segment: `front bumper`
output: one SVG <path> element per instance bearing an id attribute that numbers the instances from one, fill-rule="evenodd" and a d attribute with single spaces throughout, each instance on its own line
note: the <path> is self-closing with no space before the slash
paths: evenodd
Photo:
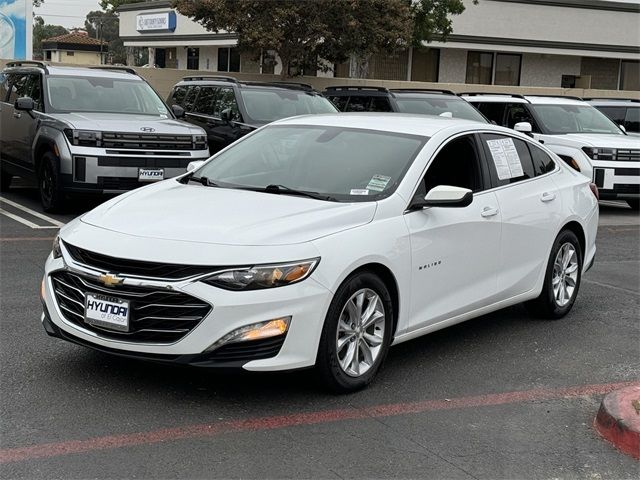
<path id="1" fill-rule="evenodd" d="M 594 161 L 593 176 L 593 180 L 598 188 L 600 198 L 612 200 L 617 199 L 633 199 L 640 198 L 640 168 L 637 162 L 600 162 Z"/>
<path id="2" fill-rule="evenodd" d="M 211 367 L 238 368 L 255 371 L 271 371 L 297 369 L 314 365 L 319 341 L 325 316 L 332 298 L 332 293 L 311 277 L 297 284 L 278 288 L 245 292 L 233 292 L 224 290 L 196 281 L 184 281 L 174 284 L 173 288 L 209 303 L 214 308 L 202 321 L 180 340 L 169 344 L 136 343 L 104 337 L 69 320 L 64 314 L 55 297 L 51 274 L 61 269 L 77 272 L 72 265 L 66 265 L 61 258 L 55 259 L 50 256 L 45 267 L 44 310 L 42 319 L 43 325 L 48 334 L 68 341 L 112 354 L 155 361 Z M 236 350 L 231 356 L 219 355 L 222 348 L 209 352 L 205 352 L 212 344 L 233 330 L 248 325 L 285 316 L 292 316 L 288 331 L 282 338 L 274 338 L 262 344 L 248 345 L 263 352 L 267 349 L 274 353 L 272 357 L 254 360 L 251 355 L 244 355 Z M 237 346 L 250 342 L 239 342 L 232 345 Z"/>

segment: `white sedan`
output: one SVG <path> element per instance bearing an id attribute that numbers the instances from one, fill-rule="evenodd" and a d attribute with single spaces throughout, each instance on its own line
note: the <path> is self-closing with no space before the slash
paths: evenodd
<path id="1" fill-rule="evenodd" d="M 124 194 L 94 209 L 62 228 L 47 262 L 42 287 L 43 325 L 50 335 L 92 348 L 129 357 L 213 367 L 238 367 L 257 372 L 315 367 L 328 386 L 341 392 L 365 387 L 378 372 L 390 346 L 523 301 L 545 318 L 557 319 L 570 312 L 579 291 L 581 276 L 593 263 L 598 219 L 597 190 L 589 180 L 566 165 L 545 147 L 510 129 L 458 119 L 392 114 L 333 114 L 291 118 L 279 121 L 253 132 L 180 178 L 167 180 Z"/>

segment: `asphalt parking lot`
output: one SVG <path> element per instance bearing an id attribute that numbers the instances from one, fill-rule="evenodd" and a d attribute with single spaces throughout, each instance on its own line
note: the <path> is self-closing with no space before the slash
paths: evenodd
<path id="1" fill-rule="evenodd" d="M 603 395 L 621 384 L 640 383 L 640 216 L 620 203 L 602 203 L 596 265 L 584 278 L 578 300 L 568 317 L 557 322 L 535 320 L 520 305 L 393 347 L 382 371 L 370 389 L 348 396 L 329 395 L 318 386 L 311 371 L 277 374 L 224 374 L 208 370 L 166 366 L 120 359 L 47 337 L 40 324 L 39 282 L 57 228 L 96 202 L 77 202 L 69 215 L 42 216 L 35 189 L 25 185 L 0 196 L 0 308 L 1 414 L 0 477 L 5 478 L 571 478 L 606 479 L 639 478 L 640 464 L 600 439 L 591 425 Z"/>

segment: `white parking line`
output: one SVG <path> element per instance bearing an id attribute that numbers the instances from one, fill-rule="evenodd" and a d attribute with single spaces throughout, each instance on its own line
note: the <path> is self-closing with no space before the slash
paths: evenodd
<path id="1" fill-rule="evenodd" d="M 0 213 L 33 229 L 57 229 L 65 225 L 64 223 L 47 216 L 39 212 L 35 211 L 20 204 L 1 197 L 0 198 L 0 202 L 3 202 L 28 214 L 34 217 L 39 218 L 52 225 L 38 225 L 22 217 L 0 208 Z"/>

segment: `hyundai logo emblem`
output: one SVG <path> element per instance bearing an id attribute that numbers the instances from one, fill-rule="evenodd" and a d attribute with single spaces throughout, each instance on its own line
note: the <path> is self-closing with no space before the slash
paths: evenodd
<path id="1" fill-rule="evenodd" d="M 155 132 L 155 129 L 150 127 L 141 127 L 140 130 L 144 132 L 149 132 L 147 133 Z"/>

